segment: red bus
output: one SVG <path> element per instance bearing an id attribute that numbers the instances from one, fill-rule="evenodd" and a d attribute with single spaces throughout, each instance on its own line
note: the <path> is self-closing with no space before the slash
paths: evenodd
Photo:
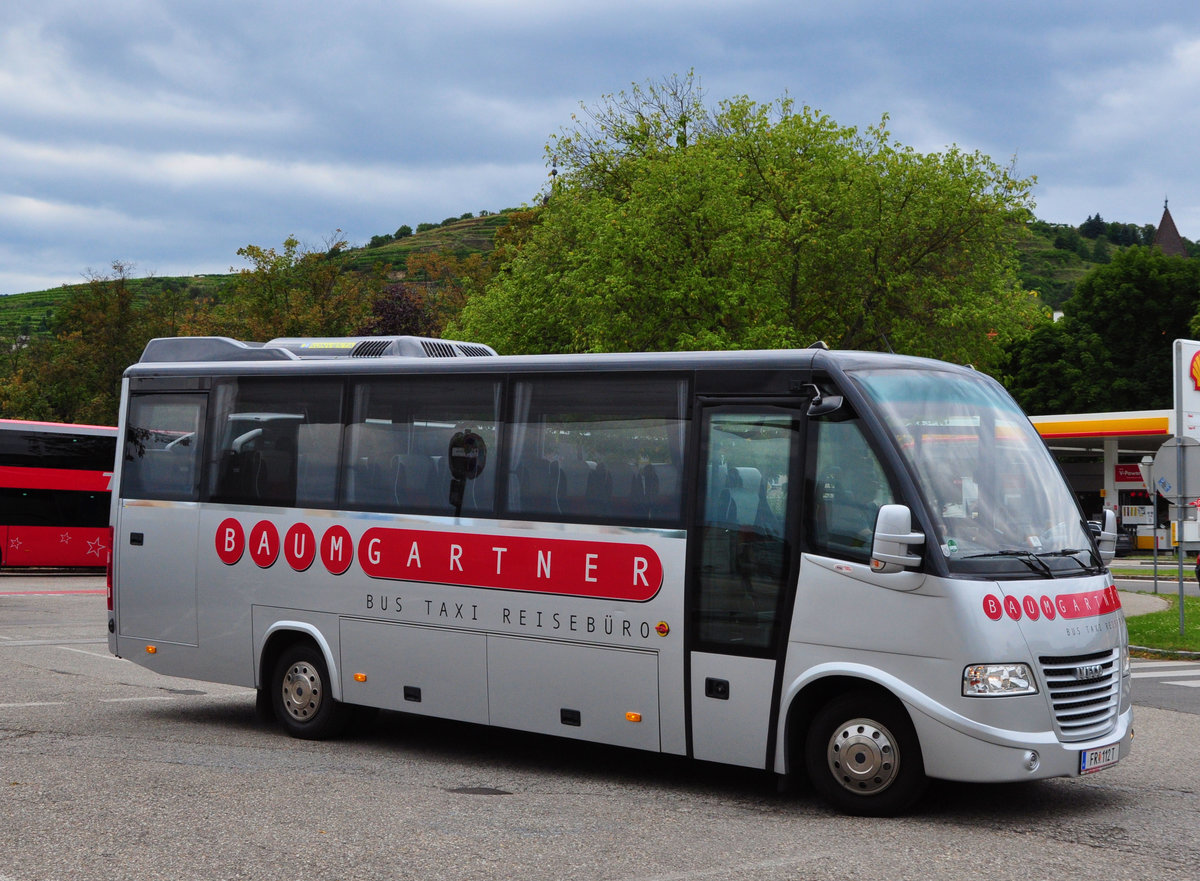
<path id="1" fill-rule="evenodd" d="M 106 566 L 111 543 L 109 529 L 110 482 L 114 465 L 117 429 L 111 427 L 0 419 L 0 566 L 7 568 L 45 567 L 52 568 L 100 568 Z"/>

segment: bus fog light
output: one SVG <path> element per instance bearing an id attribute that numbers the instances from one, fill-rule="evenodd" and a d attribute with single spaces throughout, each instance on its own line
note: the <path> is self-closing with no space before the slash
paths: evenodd
<path id="1" fill-rule="evenodd" d="M 1029 750 L 1024 753 L 1023 759 L 1026 770 L 1032 772 L 1037 770 L 1040 764 L 1040 756 L 1036 750 Z"/>
<path id="2" fill-rule="evenodd" d="M 1002 664 L 977 664 L 966 667 L 963 674 L 962 695 L 970 697 L 1011 696 L 1037 693 L 1037 688 L 1029 666 L 1023 663 L 1004 663 Z"/>

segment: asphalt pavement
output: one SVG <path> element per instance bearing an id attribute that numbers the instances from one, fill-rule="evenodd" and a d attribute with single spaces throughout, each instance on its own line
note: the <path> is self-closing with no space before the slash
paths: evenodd
<path id="1" fill-rule="evenodd" d="M 1169 605 L 1167 601 L 1160 596 L 1127 590 L 1120 590 L 1121 605 L 1127 617 L 1141 615 L 1165 610 Z"/>
<path id="2" fill-rule="evenodd" d="M 1123 571 L 1137 573 L 1131 576 L 1123 575 L 1114 576 L 1119 588 L 1139 591 L 1178 594 L 1179 578 L 1178 557 L 1161 555 L 1156 563 L 1152 558 L 1117 558 L 1110 564 L 1110 568 Z M 1195 560 L 1193 556 L 1184 560 L 1183 573 L 1183 583 L 1185 596 L 1200 596 L 1200 584 L 1196 579 Z M 1131 582 L 1134 586 L 1129 587 L 1123 582 Z"/>

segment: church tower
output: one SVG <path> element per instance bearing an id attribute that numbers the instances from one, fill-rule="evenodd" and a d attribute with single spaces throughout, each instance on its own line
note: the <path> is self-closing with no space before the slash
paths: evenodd
<path id="1" fill-rule="evenodd" d="M 1167 206 L 1168 201 L 1164 200 L 1164 212 L 1155 234 L 1153 244 L 1161 248 L 1164 254 L 1171 256 L 1178 256 L 1187 257 L 1188 253 L 1184 242 L 1178 231 Z"/>

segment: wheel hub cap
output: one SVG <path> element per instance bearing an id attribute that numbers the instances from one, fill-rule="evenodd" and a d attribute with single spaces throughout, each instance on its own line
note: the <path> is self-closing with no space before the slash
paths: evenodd
<path id="1" fill-rule="evenodd" d="M 323 694 L 323 685 L 315 668 L 310 664 L 299 662 L 289 667 L 282 684 L 282 700 L 284 708 L 290 716 L 298 721 L 310 721 L 319 709 Z"/>
<path id="2" fill-rule="evenodd" d="M 866 795 L 876 794 L 887 788 L 895 780 L 899 767 L 899 757 L 893 736 L 886 728 L 868 719 L 855 719 L 838 728 L 828 744 L 827 759 L 831 773 L 847 790 Z"/>

